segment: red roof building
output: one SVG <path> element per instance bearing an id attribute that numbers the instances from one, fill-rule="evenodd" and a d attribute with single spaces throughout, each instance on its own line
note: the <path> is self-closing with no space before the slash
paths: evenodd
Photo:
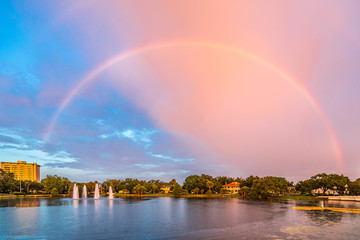
<path id="1" fill-rule="evenodd" d="M 224 185 L 223 184 L 223 188 L 227 190 L 230 194 L 235 194 L 239 193 L 240 187 L 240 183 L 236 182 L 232 182 L 232 183 Z"/>

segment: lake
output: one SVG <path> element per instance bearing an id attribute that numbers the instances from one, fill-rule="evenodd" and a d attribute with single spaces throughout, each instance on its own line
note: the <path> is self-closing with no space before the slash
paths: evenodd
<path id="1" fill-rule="evenodd" d="M 104 198 L 96 200 L 90 198 L 86 200 L 74 200 L 67 198 L 32 198 L 0 199 L 0 239 L 7 239 L 360 239 L 360 214 L 325 211 L 304 211 L 291 209 L 295 206 L 324 206 L 354 208 L 360 208 L 360 202 L 320 201 L 295 201 L 291 200 L 263 201 L 235 199 L 202 199 L 159 197 L 157 198 L 118 198 L 111 200 Z"/>

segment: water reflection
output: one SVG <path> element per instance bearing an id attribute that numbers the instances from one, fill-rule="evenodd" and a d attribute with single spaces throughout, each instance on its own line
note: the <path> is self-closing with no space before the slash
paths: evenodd
<path id="1" fill-rule="evenodd" d="M 76 210 L 79 206 L 79 200 L 78 199 L 74 199 L 73 201 L 73 205 Z"/>
<path id="2" fill-rule="evenodd" d="M 28 238 L 57 239 L 87 239 L 91 238 L 124 239 L 272 239 L 325 239 L 336 239 L 342 236 L 351 236 L 351 239 L 360 239 L 360 215 L 326 211 L 302 211 L 291 209 L 295 206 L 323 206 L 360 208 L 360 203 L 320 201 L 256 201 L 236 199 L 178 199 L 166 197 L 168 198 L 125 198 L 110 200 L 103 198 L 96 200 L 92 198 L 75 200 L 67 198 L 35 199 L 37 198 L 0 199 L 0 239 Z"/>
<path id="3" fill-rule="evenodd" d="M 335 212 L 327 210 L 323 210 L 325 211 L 301 211 L 303 212 L 308 216 L 309 220 L 313 221 L 313 222 L 318 224 L 321 225 L 329 224 L 330 223 L 341 222 L 342 218 L 344 215 L 343 213 L 339 212 Z"/>
<path id="4" fill-rule="evenodd" d="M 109 201 L 109 209 L 112 210 L 113 206 L 113 201 L 115 200 L 111 199 Z"/>
<path id="5" fill-rule="evenodd" d="M 0 207 L 14 207 L 18 208 L 31 207 L 40 207 L 41 205 L 41 199 L 37 198 L 20 198 L 16 199 L 0 199 Z"/>

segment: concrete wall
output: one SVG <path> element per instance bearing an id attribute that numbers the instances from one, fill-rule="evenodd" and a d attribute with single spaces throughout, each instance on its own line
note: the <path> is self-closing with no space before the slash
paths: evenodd
<path id="1" fill-rule="evenodd" d="M 348 201 L 359 201 L 360 203 L 360 196 L 328 196 L 328 200 L 333 200 Z"/>

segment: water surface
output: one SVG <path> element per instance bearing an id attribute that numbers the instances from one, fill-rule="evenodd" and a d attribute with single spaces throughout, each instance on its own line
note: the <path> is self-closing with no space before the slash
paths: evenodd
<path id="1" fill-rule="evenodd" d="M 109 200 L 105 198 L 98 199 L 76 200 L 64 198 L 34 198 L 0 199 L 0 238 L 19 239 L 157 239 L 360 239 L 360 214 L 344 213 L 325 211 L 302 211 L 291 209 L 295 206 L 324 206 L 354 208 L 360 208 L 360 203 L 356 202 L 324 201 L 294 201 L 290 200 L 274 201 L 259 201 L 236 199 L 193 199 L 160 197 L 158 198 L 137 198 Z"/>

